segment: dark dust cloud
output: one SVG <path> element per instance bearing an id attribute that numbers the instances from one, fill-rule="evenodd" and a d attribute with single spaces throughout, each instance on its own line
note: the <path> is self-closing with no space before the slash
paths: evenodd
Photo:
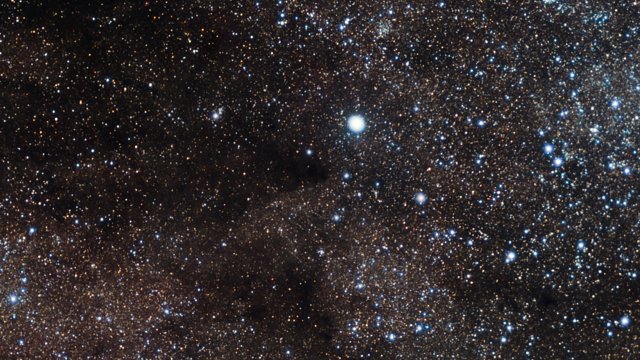
<path id="1" fill-rule="evenodd" d="M 201 0 L 187 1 L 49 1 L 7 0 L 0 3 L 0 348 L 1 358 L 114 359 L 359 359 L 504 358 L 559 359 L 632 358 L 640 356 L 640 154 L 640 3 L 633 1 L 262 1 Z"/>

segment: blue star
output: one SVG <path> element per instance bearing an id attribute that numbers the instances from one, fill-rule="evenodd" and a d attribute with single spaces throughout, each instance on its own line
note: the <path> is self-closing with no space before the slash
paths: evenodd
<path id="1" fill-rule="evenodd" d="M 621 101 L 619 99 L 615 98 L 612 101 L 611 99 L 610 105 L 611 109 L 616 110 L 621 107 Z"/>
<path id="2" fill-rule="evenodd" d="M 586 245 L 585 241 L 581 240 L 579 240 L 577 246 L 578 250 L 583 251 L 586 247 Z"/>
<path id="3" fill-rule="evenodd" d="M 18 295 L 14 293 L 11 293 L 8 298 L 8 301 L 10 305 L 15 305 L 19 303 L 20 299 Z"/>
<path id="4" fill-rule="evenodd" d="M 552 162 L 553 166 L 557 168 L 562 166 L 564 162 L 564 159 L 560 157 L 555 157 Z"/>
<path id="5" fill-rule="evenodd" d="M 630 317 L 627 315 L 625 315 L 620 318 L 620 326 L 624 328 L 626 328 L 630 325 L 631 321 Z"/>

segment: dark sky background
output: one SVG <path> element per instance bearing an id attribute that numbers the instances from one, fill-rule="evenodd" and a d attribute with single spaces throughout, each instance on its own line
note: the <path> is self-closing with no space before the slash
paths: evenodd
<path id="1" fill-rule="evenodd" d="M 632 1 L 247 1 L 45 1 L 7 0 L 0 3 L 0 345 L 1 358 L 114 359 L 342 359 L 513 358 L 552 359 L 635 358 L 640 354 L 640 236 L 640 67 L 640 4 Z"/>

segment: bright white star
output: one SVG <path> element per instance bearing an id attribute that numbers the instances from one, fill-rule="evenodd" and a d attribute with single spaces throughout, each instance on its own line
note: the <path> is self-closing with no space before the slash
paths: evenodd
<path id="1" fill-rule="evenodd" d="M 347 125 L 350 131 L 354 133 L 358 134 L 364 131 L 366 127 L 366 122 L 363 116 L 359 115 L 355 114 L 357 115 L 351 115 L 347 120 Z"/>

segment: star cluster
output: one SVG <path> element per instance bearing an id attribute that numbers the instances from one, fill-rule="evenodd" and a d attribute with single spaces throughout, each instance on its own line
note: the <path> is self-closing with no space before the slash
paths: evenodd
<path id="1" fill-rule="evenodd" d="M 632 1 L 290 1 L 65 1 L 8 0 L 0 4 L 0 285 L 0 354 L 5 358 L 377 359 L 466 358 L 635 358 L 640 352 L 640 203 L 640 3 Z"/>

